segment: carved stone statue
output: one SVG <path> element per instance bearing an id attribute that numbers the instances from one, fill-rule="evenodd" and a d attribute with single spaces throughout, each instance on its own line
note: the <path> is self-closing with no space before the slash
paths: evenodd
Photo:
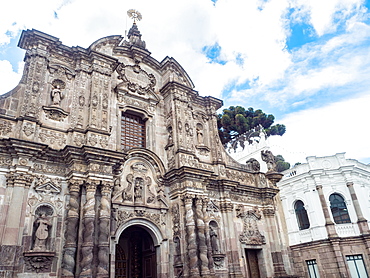
<path id="1" fill-rule="evenodd" d="M 198 124 L 196 128 L 197 137 L 198 145 L 203 145 L 204 143 L 203 131 L 201 130 L 203 129 L 202 125 Z"/>
<path id="2" fill-rule="evenodd" d="M 212 251 L 213 254 L 218 253 L 219 253 L 218 234 L 217 236 L 217 233 L 216 228 L 211 225 L 210 224 L 209 229 L 210 239 Z"/>
<path id="3" fill-rule="evenodd" d="M 275 158 L 271 151 L 267 150 L 262 150 L 261 153 L 262 160 L 267 163 L 268 172 L 276 172 L 276 165 Z"/>
<path id="4" fill-rule="evenodd" d="M 260 170 L 260 163 L 254 158 L 250 158 L 246 163 L 249 169 L 255 172 L 259 172 Z"/>
<path id="5" fill-rule="evenodd" d="M 134 190 L 134 194 L 135 200 L 141 200 L 142 198 L 142 194 L 144 182 L 145 181 L 141 178 L 137 178 L 135 179 Z"/>
<path id="6" fill-rule="evenodd" d="M 43 250 L 43 251 L 47 250 L 47 240 L 49 236 L 49 230 L 51 226 L 51 224 L 48 218 L 45 213 L 44 213 L 39 216 L 35 222 L 36 227 L 34 247 L 33 250 Z"/>
<path id="7" fill-rule="evenodd" d="M 59 106 L 61 102 L 61 101 L 64 97 L 64 94 L 62 90 L 65 88 L 65 84 L 64 81 L 57 79 L 55 79 L 52 83 L 53 89 L 52 87 L 51 94 L 52 104 L 55 105 Z"/>

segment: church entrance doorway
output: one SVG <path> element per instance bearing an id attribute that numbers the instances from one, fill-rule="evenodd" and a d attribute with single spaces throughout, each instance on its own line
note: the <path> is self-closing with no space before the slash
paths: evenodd
<path id="1" fill-rule="evenodd" d="M 137 226 L 131 226 L 123 231 L 120 237 L 119 242 L 116 247 L 115 278 L 157 278 L 156 252 L 152 238 L 148 232 L 142 228 Z"/>
<path id="2" fill-rule="evenodd" d="M 246 257 L 246 259 L 248 278 L 260 278 L 260 273 L 258 261 L 258 254 L 260 251 L 261 250 L 253 249 L 245 249 Z"/>

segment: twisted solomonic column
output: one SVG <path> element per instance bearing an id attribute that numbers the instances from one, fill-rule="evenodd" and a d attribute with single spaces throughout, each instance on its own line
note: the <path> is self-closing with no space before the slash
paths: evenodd
<path id="1" fill-rule="evenodd" d="M 99 223 L 98 258 L 98 277 L 109 277 L 109 246 L 110 226 L 111 204 L 111 194 L 113 186 L 113 182 L 104 182 L 101 188 L 101 195 L 102 195 L 100 204 L 99 213 Z"/>
<path id="2" fill-rule="evenodd" d="M 196 199 L 195 203 L 196 217 L 196 224 L 198 232 L 199 245 L 199 252 L 200 262 L 201 272 L 202 276 L 206 276 L 210 274 L 209 265 L 208 267 L 209 261 L 207 255 L 207 247 L 205 233 L 204 213 L 203 212 L 203 200 L 201 199 Z"/>
<path id="3" fill-rule="evenodd" d="M 65 241 L 62 265 L 62 277 L 74 277 L 76 261 L 77 240 L 79 219 L 80 203 L 79 197 L 80 191 L 83 181 L 79 180 L 71 179 L 68 184 L 69 194 L 69 201 L 67 211 L 66 223 L 65 236 Z"/>
<path id="4" fill-rule="evenodd" d="M 193 196 L 189 195 L 186 195 L 185 197 L 184 195 L 185 213 L 186 213 L 185 218 L 186 235 L 188 254 L 189 271 L 190 277 L 199 277 L 199 264 L 197 250 L 197 243 L 196 238 L 195 225 L 193 207 Z"/>
<path id="5" fill-rule="evenodd" d="M 83 220 L 82 218 L 83 226 L 83 240 L 81 250 L 81 255 L 82 259 L 80 263 L 81 269 L 80 277 L 84 276 L 87 277 L 92 277 L 93 265 L 93 248 L 94 244 L 95 210 L 95 195 L 98 182 L 90 179 L 86 185 L 86 200 L 83 207 Z"/>

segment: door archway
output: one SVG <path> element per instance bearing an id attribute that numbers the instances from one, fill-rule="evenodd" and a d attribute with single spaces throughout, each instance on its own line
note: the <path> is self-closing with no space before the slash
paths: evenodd
<path id="1" fill-rule="evenodd" d="M 116 246 L 116 257 L 115 278 L 157 278 L 157 273 L 156 252 L 153 240 L 150 234 L 143 228 L 135 225 L 129 227 L 122 232 L 117 245 Z"/>

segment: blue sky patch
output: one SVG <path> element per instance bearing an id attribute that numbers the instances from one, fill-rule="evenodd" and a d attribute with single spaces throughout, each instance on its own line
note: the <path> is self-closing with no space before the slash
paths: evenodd
<path id="1" fill-rule="evenodd" d="M 291 50 L 295 48 L 300 47 L 305 44 L 308 43 L 315 41 L 316 37 L 316 35 L 314 29 L 310 25 L 303 22 L 299 22 L 301 23 L 292 24 L 290 25 L 291 33 L 289 37 L 288 36 L 286 44 L 288 50 Z"/>
<path id="2" fill-rule="evenodd" d="M 6 45 L 0 46 L 0 60 L 8 60 L 11 64 L 13 68 L 14 71 L 18 71 L 18 63 L 23 60 L 26 51 L 18 47 L 17 46 L 21 33 L 20 33 L 15 37 L 11 37 L 10 42 L 10 43 Z"/>
<path id="3" fill-rule="evenodd" d="M 218 43 L 216 43 L 212 46 L 204 46 L 202 49 L 202 51 L 210 61 L 212 63 L 217 63 L 223 65 L 227 64 L 226 63 L 226 61 L 220 59 L 220 56 L 221 48 Z"/>

